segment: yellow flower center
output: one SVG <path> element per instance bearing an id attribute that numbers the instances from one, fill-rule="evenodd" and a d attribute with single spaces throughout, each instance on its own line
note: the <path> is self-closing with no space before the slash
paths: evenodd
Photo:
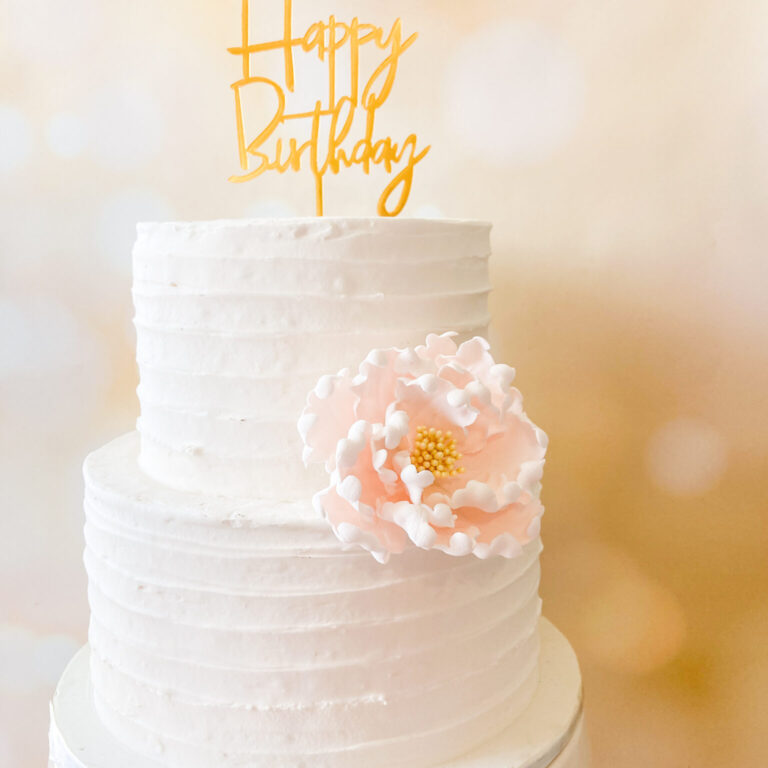
<path id="1" fill-rule="evenodd" d="M 445 478 L 455 476 L 465 471 L 463 467 L 457 467 L 456 462 L 463 456 L 457 451 L 456 442 L 451 431 L 444 432 L 438 429 L 418 426 L 414 448 L 410 456 L 412 463 L 418 471 L 428 470 L 432 472 L 436 478 Z"/>

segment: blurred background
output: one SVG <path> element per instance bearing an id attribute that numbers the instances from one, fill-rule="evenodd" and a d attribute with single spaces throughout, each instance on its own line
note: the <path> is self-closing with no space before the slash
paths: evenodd
<path id="1" fill-rule="evenodd" d="M 517 367 L 528 412 L 552 436 L 547 472 L 543 595 L 546 613 L 568 634 L 582 661 L 595 766 L 668 768 L 768 764 L 768 396 L 768 53 L 768 4 L 714 0 L 617 0 L 607 3 L 566 0 L 327 0 L 295 0 L 298 23 L 330 13 L 388 24 L 398 12 L 421 39 L 405 56 L 385 120 L 395 138 L 416 130 L 433 151 L 418 167 L 406 215 L 480 218 L 494 221 L 493 302 L 496 351 Z M 133 426 L 137 411 L 130 285 L 130 251 L 136 220 L 313 215 L 312 177 L 290 174 L 233 186 L 226 177 L 238 171 L 231 83 L 240 76 L 240 63 L 225 50 L 240 42 L 239 0 L 132 0 L 129 4 L 84 0 L 0 0 L 0 602 L 0 765 L 28 768 L 46 763 L 47 702 L 66 661 L 86 638 L 88 611 L 82 564 L 81 460 L 88 451 Z M 327 183 L 327 214 L 373 214 L 381 186 L 354 170 Z M 283 10 L 278 0 L 254 3 L 266 40 Z"/>

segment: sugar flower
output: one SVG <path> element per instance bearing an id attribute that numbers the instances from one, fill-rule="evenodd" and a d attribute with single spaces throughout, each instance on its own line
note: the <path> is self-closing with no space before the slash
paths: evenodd
<path id="1" fill-rule="evenodd" d="M 523 412 L 521 394 L 511 386 L 516 372 L 508 365 L 496 364 L 484 339 L 477 337 L 457 346 L 452 333 L 428 336 L 425 345 L 414 348 L 373 350 L 354 374 L 347 370 L 322 377 L 309 396 L 298 426 L 304 442 L 304 463 L 323 462 L 331 480 L 328 487 L 315 495 L 314 502 L 341 541 L 360 545 L 381 562 L 411 546 L 441 550 L 451 555 L 500 556 L 510 558 L 520 554 L 523 545 L 538 536 L 543 507 L 539 499 L 547 437 Z"/>

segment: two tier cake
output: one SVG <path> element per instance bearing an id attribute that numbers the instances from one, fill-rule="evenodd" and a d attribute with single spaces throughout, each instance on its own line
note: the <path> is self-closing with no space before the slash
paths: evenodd
<path id="1" fill-rule="evenodd" d="M 510 387 L 510 368 L 484 366 L 485 345 L 456 346 L 488 335 L 489 225 L 473 222 L 376 219 L 308 219 L 140 225 L 134 253 L 134 295 L 141 413 L 136 430 L 90 455 L 85 464 L 86 552 L 91 617 L 89 643 L 67 669 L 52 706 L 51 765 L 57 768 L 329 768 L 574 768 L 586 765 L 581 736 L 581 688 L 578 666 L 567 642 L 539 614 L 539 489 L 545 437 L 529 422 L 515 396 L 505 394 L 504 410 L 468 371 Z M 506 460 L 520 465 L 491 501 L 486 491 L 500 473 L 469 445 L 469 426 L 481 403 L 508 413 L 525 435 L 510 437 Z M 465 393 L 445 395 L 459 417 L 455 432 L 438 440 L 429 410 L 418 427 L 405 408 L 363 418 L 359 401 L 347 436 L 351 396 L 386 405 L 386 387 L 424 398 L 439 385 Z M 384 491 L 350 469 L 345 451 L 367 427 L 371 474 Z M 325 437 L 333 442 L 324 461 L 303 465 L 321 451 Z M 421 373 L 431 365 L 449 374 Z M 336 423 L 344 434 L 336 448 Z"/>

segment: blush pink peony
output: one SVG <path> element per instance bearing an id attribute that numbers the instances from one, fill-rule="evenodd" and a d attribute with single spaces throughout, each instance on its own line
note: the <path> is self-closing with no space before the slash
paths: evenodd
<path id="1" fill-rule="evenodd" d="M 371 351 L 355 375 L 346 370 L 321 378 L 309 397 L 298 426 L 305 444 L 304 463 L 323 462 L 330 477 L 330 486 L 316 494 L 314 500 L 341 541 L 361 545 L 381 562 L 412 545 L 458 555 L 515 557 L 523 545 L 538 536 L 543 507 L 540 501 L 541 480 L 548 437 L 525 416 L 520 393 L 512 385 L 515 369 L 495 362 L 484 339 L 477 337 L 457 346 L 451 333 L 429 336 L 423 347 Z"/>

